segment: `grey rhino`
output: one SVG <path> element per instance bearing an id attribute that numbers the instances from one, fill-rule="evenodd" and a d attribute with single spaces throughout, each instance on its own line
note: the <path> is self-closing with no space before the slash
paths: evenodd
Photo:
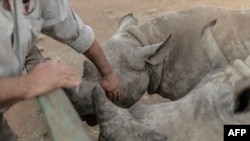
<path id="1" fill-rule="evenodd" d="M 170 141 L 223 141 L 223 126 L 227 124 L 250 124 L 250 67 L 250 57 L 244 62 L 240 60 L 236 60 L 231 66 L 223 67 L 223 69 L 219 69 L 212 72 L 202 79 L 200 83 L 184 97 L 175 101 L 150 105 L 144 105 L 136 104 L 129 109 L 125 109 L 118 107 L 108 100 L 105 95 L 104 92 L 99 85 L 95 86 L 93 92 L 93 98 L 96 116 L 100 130 L 99 141 Z"/>
<path id="2" fill-rule="evenodd" d="M 139 88 L 144 91 L 148 90 L 149 94 L 157 93 L 166 98 L 175 100 L 183 96 L 188 92 L 209 72 L 218 65 L 211 66 L 213 59 L 212 54 L 219 53 L 230 63 L 237 59 L 244 59 L 249 55 L 250 47 L 250 31 L 248 27 L 250 24 L 250 10 L 230 10 L 222 8 L 210 7 L 197 7 L 181 11 L 171 12 L 144 22 L 138 25 L 135 18 L 131 14 L 124 17 L 120 20 L 120 26 L 117 32 L 112 36 L 107 45 L 106 52 L 107 57 L 121 79 L 123 83 L 124 87 Z M 200 40 L 203 39 L 203 32 L 209 27 L 208 35 L 205 34 L 205 39 L 208 38 L 204 48 Z M 171 37 L 162 48 L 158 48 L 157 44 L 165 41 L 170 35 Z M 217 46 L 213 49 L 209 48 L 210 45 Z M 132 95 L 133 98 L 133 93 L 129 93 Z"/>
<path id="3" fill-rule="evenodd" d="M 174 12 L 170 12 L 161 16 L 144 22 L 138 25 L 136 19 L 130 14 L 121 19 L 119 28 L 116 33 L 112 36 L 108 43 L 105 51 L 107 58 L 119 77 L 123 87 L 123 93 L 119 101 L 114 104 L 124 108 L 128 108 L 138 101 L 147 90 L 149 94 L 157 93 L 164 97 L 174 100 L 181 98 L 189 92 L 209 72 L 221 66 L 221 62 L 225 61 L 231 64 L 235 59 L 245 59 L 249 53 L 250 47 L 250 39 L 248 27 L 250 24 L 250 10 L 230 10 L 222 8 L 210 7 L 198 7 L 186 10 Z M 89 63 L 85 63 L 83 77 L 84 81 L 80 87 L 75 90 L 71 90 L 67 92 L 70 99 L 79 113 L 83 118 L 88 115 L 93 115 L 93 104 L 91 98 L 91 91 L 95 83 L 97 83 L 100 76 L 94 66 Z"/>

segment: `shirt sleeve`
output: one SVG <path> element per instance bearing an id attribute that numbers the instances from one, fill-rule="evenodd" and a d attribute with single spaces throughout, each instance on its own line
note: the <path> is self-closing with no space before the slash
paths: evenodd
<path id="1" fill-rule="evenodd" d="M 70 46 L 78 52 L 83 53 L 88 50 L 93 43 L 95 39 L 95 36 L 93 31 L 91 27 L 83 23 L 83 22 L 80 18 L 72 9 L 69 4 L 67 0 L 41 0 L 41 11 L 42 17 L 44 21 L 42 32 L 43 33 L 57 40 Z"/>

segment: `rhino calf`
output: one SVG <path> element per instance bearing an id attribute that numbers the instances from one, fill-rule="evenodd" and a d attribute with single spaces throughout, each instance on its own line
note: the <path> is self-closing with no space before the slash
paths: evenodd
<path id="1" fill-rule="evenodd" d="M 106 98 L 103 90 L 98 86 L 95 87 L 93 93 L 95 112 L 100 129 L 99 141 L 118 141 L 122 140 L 127 141 L 185 141 L 223 141 L 223 125 L 228 124 L 249 124 L 250 122 L 250 74 L 250 57 L 243 62 L 237 59 L 231 66 L 228 66 L 210 73 L 190 92 L 184 97 L 176 101 L 151 105 L 141 105 L 137 104 L 129 109 L 123 109 L 116 106 Z"/>
<path id="2" fill-rule="evenodd" d="M 127 15 L 122 18 L 119 23 L 119 27 L 117 31 L 109 40 L 105 52 L 106 56 L 119 78 L 124 89 L 119 101 L 114 104 L 124 108 L 128 108 L 138 101 L 146 91 L 150 94 L 158 94 L 163 97 L 175 100 L 184 96 L 197 85 L 206 74 L 213 70 L 221 67 L 228 63 L 230 64 L 237 59 L 244 59 L 250 54 L 250 28 L 247 27 L 250 25 L 250 10 L 232 10 L 214 7 L 197 7 L 181 11 L 169 12 L 161 16 L 151 19 L 139 24 L 132 14 Z M 84 68 L 83 83 L 77 90 L 69 91 L 68 95 L 81 117 L 84 118 L 94 115 L 93 110 L 92 94 L 91 90 L 101 77 L 96 68 L 90 63 L 84 62 Z"/>

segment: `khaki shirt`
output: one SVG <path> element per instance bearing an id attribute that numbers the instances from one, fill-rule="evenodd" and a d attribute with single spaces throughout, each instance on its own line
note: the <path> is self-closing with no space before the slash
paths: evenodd
<path id="1" fill-rule="evenodd" d="M 77 14 L 73 11 L 69 5 L 68 0 L 30 0 L 28 3 L 24 4 L 24 13 L 30 21 L 33 27 L 36 31 L 37 36 L 41 32 L 63 43 L 67 44 L 74 49 L 80 53 L 83 53 L 90 48 L 94 41 L 95 37 L 92 28 L 84 24 Z"/>
<path id="2" fill-rule="evenodd" d="M 3 4 L 3 0 L 0 0 L 0 65 L 0 78 L 12 76 L 16 76 L 21 74 L 24 68 L 25 58 L 34 44 L 37 36 L 41 32 L 63 43 L 67 44 L 80 53 L 82 53 L 89 49 L 95 39 L 93 31 L 89 26 L 85 25 L 79 17 L 70 7 L 67 0 L 30 0 L 29 3 L 23 4 L 21 0 L 9 0 L 11 7 L 11 11 L 5 10 L 2 6 Z M 0 113 L 4 112 L 7 109 L 0 108 Z"/>
<path id="3" fill-rule="evenodd" d="M 21 0 L 9 0 L 10 2 L 11 7 L 11 11 L 9 11 L 5 10 L 2 6 L 3 4 L 3 0 L 0 0 L 0 33 L 1 31 L 0 38 L 0 78 L 4 77 L 20 75 L 22 73 L 25 60 L 25 57 L 31 48 L 34 43 L 35 37 L 34 31 L 32 27 L 29 22 L 25 18 L 23 14 L 23 9 L 22 5 Z"/>
<path id="4" fill-rule="evenodd" d="M 11 11 L 5 10 L 2 5 L 3 5 L 3 0 L 0 0 L 0 33 L 1 31 L 0 38 L 0 78 L 19 75 L 22 73 L 26 55 L 29 51 L 34 43 L 35 37 L 34 31 L 32 27 L 29 22 L 25 18 L 23 14 L 23 9 L 22 5 L 21 0 L 9 0 L 11 8 Z M 0 113 L 4 112 L 6 109 L 0 107 Z"/>

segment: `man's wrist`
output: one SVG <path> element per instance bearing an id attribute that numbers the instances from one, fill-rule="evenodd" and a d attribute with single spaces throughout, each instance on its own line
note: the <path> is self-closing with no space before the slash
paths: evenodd
<path id="1" fill-rule="evenodd" d="M 35 92 L 34 86 L 34 82 L 32 80 L 32 76 L 30 74 L 27 74 L 22 76 L 23 78 L 23 82 L 25 82 L 24 91 L 24 95 L 22 95 L 22 99 L 27 99 L 32 97 L 32 96 Z"/>
<path id="2" fill-rule="evenodd" d="M 112 75 L 114 71 L 113 70 L 110 66 L 109 68 L 105 69 L 103 69 L 101 73 L 102 77 L 109 76 L 111 73 Z"/>

